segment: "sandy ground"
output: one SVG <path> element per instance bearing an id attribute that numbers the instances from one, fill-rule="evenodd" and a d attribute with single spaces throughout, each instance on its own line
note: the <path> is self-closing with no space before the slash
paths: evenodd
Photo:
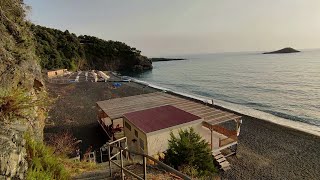
<path id="1" fill-rule="evenodd" d="M 122 83 L 121 87 L 114 89 L 111 82 L 100 82 L 96 83 L 88 82 L 80 82 L 82 83 L 62 84 L 46 84 L 47 87 L 51 96 L 57 99 L 49 112 L 48 124 L 45 128 L 45 137 L 48 137 L 52 133 L 67 131 L 72 133 L 76 138 L 82 140 L 82 144 L 80 146 L 81 151 L 84 152 L 91 146 L 95 149 L 99 148 L 108 140 L 97 121 L 96 102 L 113 98 L 122 97 L 154 92 L 155 90 L 148 88 L 142 88 L 144 87 L 134 83 Z"/>
<path id="2" fill-rule="evenodd" d="M 232 169 L 222 174 L 222 179 L 320 179 L 320 138 L 312 135 L 290 129 L 254 118 L 244 117 L 239 139 L 238 154 L 227 159 L 231 162 Z M 49 114 L 48 125 L 45 129 L 46 136 L 58 132 L 67 130 L 73 133 L 76 138 L 83 140 L 80 150 L 84 151 L 91 146 L 95 149 L 99 148 L 107 140 L 102 130 L 97 122 L 95 102 L 112 98 L 121 97 L 153 92 L 155 90 L 133 83 L 122 83 L 122 87 L 115 89 L 112 88 L 112 83 L 99 83 L 83 82 L 64 85 L 46 84 L 52 97 L 58 97 Z"/>

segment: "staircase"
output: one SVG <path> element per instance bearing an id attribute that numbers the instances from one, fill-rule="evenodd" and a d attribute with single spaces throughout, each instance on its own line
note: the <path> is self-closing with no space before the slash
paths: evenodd
<path id="1" fill-rule="evenodd" d="M 92 171 L 80 173 L 72 178 L 74 180 L 111 180 L 115 178 L 110 177 L 109 164 L 110 163 L 100 163 L 95 165 L 98 167 L 96 167 L 97 169 Z M 119 171 L 121 169 L 116 166 L 112 165 L 112 171 L 115 172 Z"/>
<path id="2" fill-rule="evenodd" d="M 75 180 L 109 180 L 114 179 L 110 177 L 110 172 L 107 170 L 101 170 L 99 171 L 95 171 L 91 172 L 83 173 L 75 177 L 72 178 Z"/>
<path id="3" fill-rule="evenodd" d="M 214 150 L 216 151 L 212 151 L 212 156 L 213 154 L 214 158 L 216 161 L 221 170 L 226 171 L 230 169 L 231 169 L 230 163 L 227 160 L 223 154 L 220 154 L 222 153 L 218 150 Z"/>

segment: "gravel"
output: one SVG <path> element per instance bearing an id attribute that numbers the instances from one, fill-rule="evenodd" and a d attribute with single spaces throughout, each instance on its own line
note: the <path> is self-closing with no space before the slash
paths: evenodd
<path id="1" fill-rule="evenodd" d="M 231 162 L 232 169 L 221 174 L 222 179 L 319 179 L 320 175 L 320 138 L 315 136 L 257 119 L 248 117 L 244 117 L 239 140 L 238 152 L 236 156 L 232 156 L 227 159 Z M 75 137 L 82 140 L 81 151 L 84 151 L 90 147 L 96 149 L 106 142 L 107 138 L 99 125 L 97 121 L 95 102 L 108 99 L 153 92 L 156 90 L 149 88 L 145 88 L 141 85 L 133 83 L 122 83 L 122 86 L 116 89 L 112 88 L 112 83 L 102 83 L 80 82 L 82 83 L 66 84 L 68 85 L 46 84 L 52 97 L 57 97 L 57 101 L 53 106 L 49 114 L 48 124 L 45 129 L 45 135 L 48 136 L 52 133 L 55 133 L 67 130 L 73 133 Z"/>
<path id="2" fill-rule="evenodd" d="M 232 169 L 222 174 L 222 179 L 303 179 L 319 179 L 320 175 L 320 138 L 309 134 L 284 127 L 258 119 L 248 117 L 244 117 L 243 123 L 241 127 L 241 133 L 239 139 L 238 154 L 227 159 L 232 164 Z"/>

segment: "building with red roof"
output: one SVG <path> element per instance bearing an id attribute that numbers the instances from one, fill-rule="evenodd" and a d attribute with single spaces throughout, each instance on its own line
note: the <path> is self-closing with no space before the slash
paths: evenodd
<path id="1" fill-rule="evenodd" d="M 170 132 L 177 134 L 180 129 L 184 129 L 197 126 L 201 126 L 202 119 L 198 116 L 192 114 L 170 105 L 165 105 L 163 106 L 157 107 L 128 113 L 123 115 L 124 125 L 124 133 L 128 140 L 129 144 L 129 148 L 134 150 L 138 152 L 142 152 L 146 154 L 153 155 L 159 152 L 164 152 L 168 147 L 168 140 L 170 137 Z"/>

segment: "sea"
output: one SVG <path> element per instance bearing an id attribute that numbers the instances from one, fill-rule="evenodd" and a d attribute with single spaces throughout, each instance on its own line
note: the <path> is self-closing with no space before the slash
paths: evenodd
<path id="1" fill-rule="evenodd" d="M 140 74 L 129 74 L 136 79 L 179 92 L 205 97 L 247 107 L 293 121 L 301 122 L 320 127 L 320 50 L 306 50 L 299 53 L 283 54 L 262 54 L 262 52 L 219 53 L 176 56 L 170 56 L 170 58 L 184 58 L 187 60 L 175 61 L 153 62 L 153 70 Z"/>

